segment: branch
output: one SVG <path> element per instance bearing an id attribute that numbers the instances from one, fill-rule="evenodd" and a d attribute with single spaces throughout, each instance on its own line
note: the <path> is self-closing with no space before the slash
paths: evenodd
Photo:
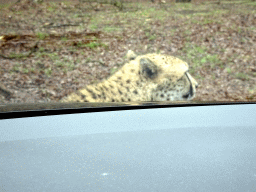
<path id="1" fill-rule="evenodd" d="M 38 45 L 39 41 L 37 41 L 34 46 L 30 49 L 29 53 L 23 55 L 15 56 L 7 56 L 0 54 L 0 58 L 3 57 L 1 58 L 8 59 L 16 59 L 17 57 L 21 58 L 25 57 L 29 57 L 32 53 L 36 52 L 38 48 Z"/>

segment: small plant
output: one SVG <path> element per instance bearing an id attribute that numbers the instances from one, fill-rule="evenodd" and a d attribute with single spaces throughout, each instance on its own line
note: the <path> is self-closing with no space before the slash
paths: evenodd
<path id="1" fill-rule="evenodd" d="M 62 37 L 61 40 L 63 41 L 67 41 L 68 40 L 67 37 Z"/>
<path id="2" fill-rule="evenodd" d="M 209 19 L 206 19 L 201 23 L 205 25 L 208 24 L 214 23 L 214 21 Z"/>
<path id="3" fill-rule="evenodd" d="M 212 55 L 207 55 L 207 60 L 211 63 L 216 63 L 216 64 L 220 63 L 220 60 L 218 59 L 218 55 L 216 54 Z"/>
<path id="4" fill-rule="evenodd" d="M 45 74 L 49 77 L 50 77 L 52 73 L 52 69 L 50 68 L 46 69 L 45 70 Z"/>
<path id="5" fill-rule="evenodd" d="M 227 73 L 231 74 L 231 69 L 230 68 L 226 68 Z"/>
<path id="6" fill-rule="evenodd" d="M 75 65 L 71 63 L 67 64 L 67 65 L 69 69 L 70 71 L 71 69 L 71 71 L 75 69 Z"/>
<path id="7" fill-rule="evenodd" d="M 50 12 L 53 12 L 54 10 L 54 8 L 53 7 L 49 7 L 46 9 Z"/>
<path id="8" fill-rule="evenodd" d="M 154 40 L 156 39 L 156 35 L 151 35 L 149 38 L 150 42 L 152 40 Z"/>
<path id="9" fill-rule="evenodd" d="M 35 72 L 35 68 L 33 67 L 31 68 L 30 69 L 31 72 Z"/>
<path id="10" fill-rule="evenodd" d="M 43 47 L 39 47 L 39 52 L 44 52 L 44 48 Z"/>
<path id="11" fill-rule="evenodd" d="M 205 49 L 204 49 L 200 47 L 195 47 L 195 51 L 199 52 L 200 53 L 205 53 Z"/>
<path id="12" fill-rule="evenodd" d="M 207 58 L 205 57 L 204 56 L 201 60 L 202 65 L 203 64 L 207 62 Z"/>
<path id="13" fill-rule="evenodd" d="M 36 34 L 37 38 L 40 38 L 38 39 L 43 40 L 48 36 L 50 36 L 48 34 L 39 32 Z"/>
<path id="14" fill-rule="evenodd" d="M 55 65 L 58 67 L 62 68 L 65 64 L 64 63 L 60 61 L 56 61 Z"/>
<path id="15" fill-rule="evenodd" d="M 64 74 L 67 74 L 68 70 L 69 69 L 65 68 L 62 70 Z"/>
<path id="16" fill-rule="evenodd" d="M 87 44 L 80 44 L 80 47 L 88 47 L 92 49 L 96 48 L 97 47 L 104 46 L 102 47 L 106 47 L 108 46 L 102 43 L 95 42 L 91 42 Z"/>
<path id="17" fill-rule="evenodd" d="M 186 30 L 184 33 L 187 35 L 191 35 L 193 33 L 189 30 Z"/>
<path id="18" fill-rule="evenodd" d="M 110 27 L 108 26 L 104 28 L 104 31 L 109 32 L 118 31 L 119 29 L 114 27 Z"/>
<path id="19" fill-rule="evenodd" d="M 29 74 L 29 69 L 28 68 L 24 68 L 22 69 L 23 73 L 27 74 L 28 72 Z"/>
<path id="20" fill-rule="evenodd" d="M 27 56 L 21 53 L 17 53 L 11 52 L 13 53 L 10 53 L 9 57 L 12 58 L 17 58 L 15 59 L 24 58 Z"/>
<path id="21" fill-rule="evenodd" d="M 57 53 L 52 53 L 47 55 L 53 60 L 59 60 L 60 59 Z"/>
<path id="22" fill-rule="evenodd" d="M 19 72 L 19 67 L 18 66 L 15 66 L 10 70 L 14 72 Z"/>
<path id="23" fill-rule="evenodd" d="M 92 30 L 96 30 L 98 27 L 96 24 L 92 24 L 88 27 Z"/>
<path id="24" fill-rule="evenodd" d="M 219 66 L 222 70 L 224 68 L 224 64 L 222 63 L 221 62 Z"/>
<path id="25" fill-rule="evenodd" d="M 235 76 L 239 79 L 244 80 L 248 80 L 249 79 L 247 75 L 243 73 L 237 73 Z"/>

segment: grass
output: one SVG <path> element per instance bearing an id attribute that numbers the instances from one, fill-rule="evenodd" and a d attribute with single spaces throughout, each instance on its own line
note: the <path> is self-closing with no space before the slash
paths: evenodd
<path id="1" fill-rule="evenodd" d="M 61 68 L 65 66 L 65 63 L 61 61 L 56 61 L 55 64 L 56 66 Z"/>
<path id="2" fill-rule="evenodd" d="M 236 78 L 243 80 L 248 80 L 249 79 L 248 75 L 240 72 L 239 72 L 235 74 Z"/>
<path id="3" fill-rule="evenodd" d="M 230 68 L 226 68 L 227 73 L 231 74 L 231 69 Z"/>
<path id="4" fill-rule="evenodd" d="M 53 12 L 55 9 L 52 7 L 50 7 L 46 9 L 50 12 Z"/>
<path id="5" fill-rule="evenodd" d="M 22 53 L 19 53 L 11 52 L 9 56 L 10 58 L 21 59 L 22 58 L 26 58 L 26 55 Z"/>
<path id="6" fill-rule="evenodd" d="M 19 72 L 20 71 L 20 67 L 18 66 L 13 66 L 11 70 L 13 72 Z"/>
<path id="7" fill-rule="evenodd" d="M 61 40 L 63 41 L 67 41 L 68 40 L 67 37 L 62 37 Z"/>
<path id="8" fill-rule="evenodd" d="M 50 77 L 52 73 L 52 68 L 50 67 L 44 70 L 44 71 L 47 76 Z"/>
<path id="9" fill-rule="evenodd" d="M 29 73 L 30 70 L 27 68 L 22 68 L 22 72 L 26 74 Z"/>
<path id="10" fill-rule="evenodd" d="M 44 40 L 48 35 L 49 37 L 49 34 L 40 32 L 39 32 L 37 33 L 36 34 L 37 38 L 41 40 Z"/>
<path id="11" fill-rule="evenodd" d="M 229 15 L 239 16 L 243 11 L 251 14 L 253 11 L 240 8 L 245 5 L 245 1 L 240 5 L 236 0 L 235 5 L 222 7 L 233 2 L 221 2 L 225 5 L 205 4 L 197 5 L 190 3 L 185 3 L 168 4 L 163 8 L 147 3 L 137 3 L 137 6 L 141 8 L 137 11 L 118 11 L 116 8 L 97 11 L 91 11 L 87 8 L 82 6 L 78 9 L 72 5 L 71 1 L 58 3 L 42 3 L 44 14 L 41 19 L 34 18 L 33 20 L 24 22 L 25 18 L 20 22 L 26 26 L 29 24 L 35 26 L 36 30 L 36 40 L 43 40 L 47 39 L 47 41 L 40 41 L 39 49 L 28 58 L 35 60 L 30 67 L 23 67 L 22 64 L 12 65 L 10 72 L 16 73 L 17 72 L 27 73 L 41 71 L 45 73 L 49 78 L 60 72 L 72 74 L 74 69 L 88 70 L 88 66 L 83 66 L 90 60 L 96 60 L 107 55 L 108 60 L 106 64 L 112 63 L 107 69 L 97 68 L 92 71 L 106 70 L 113 74 L 118 70 L 118 64 L 123 61 L 116 61 L 123 57 L 125 50 L 129 48 L 140 54 L 149 52 L 162 53 L 176 56 L 187 62 L 190 66 L 190 73 L 200 80 L 207 78 L 213 79 L 222 78 L 215 70 L 221 68 L 224 75 L 232 74 L 231 78 L 236 78 L 248 81 L 255 76 L 249 73 L 247 74 L 242 70 L 236 68 L 236 66 L 243 62 L 252 63 L 253 57 L 245 56 L 238 51 L 233 49 L 224 62 L 223 59 L 226 52 L 232 45 L 233 36 L 228 35 L 226 29 L 230 29 L 241 36 L 240 41 L 246 46 L 250 46 L 245 31 L 255 32 L 255 26 L 247 26 L 237 22 L 228 23 L 225 19 Z M 78 36 L 73 45 L 72 42 L 73 38 L 64 34 L 70 31 L 83 32 L 101 32 L 102 36 L 97 37 L 87 36 Z M 17 19 L 25 15 L 26 11 L 14 11 L 10 13 L 13 18 Z M 54 28 L 56 24 L 70 24 L 74 24 L 79 23 L 79 26 L 60 28 Z M 19 58 L 24 57 L 22 53 L 7 52 L 12 57 Z M 53 28 L 41 27 L 46 21 L 54 23 Z M 52 37 L 58 40 L 57 44 L 47 42 Z M 211 46 L 211 41 L 216 38 L 215 47 Z M 54 30 L 58 36 L 49 36 Z M 204 71 L 208 76 L 201 75 L 200 71 Z M 111 39 L 115 39 L 116 44 L 111 44 Z M 217 29 L 216 25 L 221 26 L 222 31 Z M 201 36 L 194 32 L 199 29 Z M 240 6 L 238 10 L 232 9 L 236 6 Z M 225 42 L 230 42 L 230 46 L 226 46 Z M 67 57 L 63 52 L 69 52 Z M 130 3 L 132 8 L 135 4 Z M 213 33 L 208 29 L 213 29 Z M 209 41 L 205 41 L 206 37 Z M 63 6 L 64 3 L 67 7 Z"/>
<path id="12" fill-rule="evenodd" d="M 35 72 L 36 71 L 34 67 L 28 68 L 30 67 L 23 67 L 21 63 L 16 63 L 15 66 L 13 66 L 11 70 L 10 69 L 11 73 L 22 73 L 27 74 L 31 72 Z"/>
<path id="13" fill-rule="evenodd" d="M 95 30 L 99 28 L 98 27 L 97 24 L 92 24 L 88 26 L 90 30 L 91 29 L 93 31 L 97 31 Z"/>
<path id="14" fill-rule="evenodd" d="M 0 6 L 0 10 L 3 9 L 7 8 L 8 7 L 12 4 L 10 3 L 1 3 Z"/>
<path id="15" fill-rule="evenodd" d="M 106 26 L 107 27 L 103 28 L 104 31 L 109 33 L 112 32 L 119 31 L 120 29 L 116 27 Z"/>
<path id="16" fill-rule="evenodd" d="M 182 59 L 186 61 L 191 64 L 190 68 L 191 68 L 192 73 L 196 71 L 195 70 L 202 67 L 207 66 L 206 64 L 210 64 L 211 69 L 212 68 L 214 68 L 217 66 L 224 68 L 224 66 L 219 57 L 217 54 L 208 54 L 207 52 L 207 48 L 205 47 L 201 47 L 193 44 L 187 43 L 183 51 L 185 54 Z"/>
<path id="17" fill-rule="evenodd" d="M 91 42 L 87 44 L 80 43 L 76 46 L 81 47 L 88 47 L 92 49 L 99 47 L 103 47 L 107 48 L 108 46 L 106 44 L 98 42 L 93 42 L 95 41 Z"/>

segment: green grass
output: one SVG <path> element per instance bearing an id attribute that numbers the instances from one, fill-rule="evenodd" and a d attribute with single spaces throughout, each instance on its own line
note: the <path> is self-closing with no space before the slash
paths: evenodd
<path id="1" fill-rule="evenodd" d="M 38 51 L 40 52 L 44 52 L 46 50 L 42 47 L 41 48 L 40 46 Z"/>
<path id="2" fill-rule="evenodd" d="M 13 72 L 19 72 L 20 71 L 20 67 L 18 66 L 13 66 L 11 70 Z"/>
<path id="3" fill-rule="evenodd" d="M 78 43 L 77 47 L 88 47 L 92 49 L 96 48 L 97 47 L 103 47 L 107 48 L 108 46 L 106 44 L 98 42 L 92 41 L 94 42 L 87 43 L 89 44 L 84 44 L 80 42 L 81 43 Z"/>
<path id="4" fill-rule="evenodd" d="M 36 33 L 36 35 L 38 39 L 43 40 L 48 36 L 50 36 L 46 33 L 45 33 L 40 32 Z"/>
<path id="5" fill-rule="evenodd" d="M 21 73 L 19 72 L 26 74 L 31 73 L 29 72 L 34 72 L 35 70 L 35 68 L 31 67 L 33 68 L 22 67 L 22 64 L 20 63 L 16 63 L 12 68 L 10 71 L 13 73 Z"/>
<path id="6" fill-rule="evenodd" d="M 88 26 L 88 28 L 94 31 L 97 29 L 98 29 L 98 28 L 97 24 L 92 24 Z"/>
<path id="7" fill-rule="evenodd" d="M 55 9 L 53 7 L 49 7 L 46 9 L 50 12 L 53 12 Z"/>
<path id="8" fill-rule="evenodd" d="M 1 3 L 0 6 L 0 10 L 8 7 L 13 4 L 9 3 Z"/>
<path id="9" fill-rule="evenodd" d="M 9 56 L 11 58 L 19 59 L 24 58 L 26 58 L 26 55 L 21 53 L 17 53 L 11 52 Z"/>
<path id="10" fill-rule="evenodd" d="M 227 73 L 231 74 L 231 69 L 230 68 L 226 68 Z"/>
<path id="11" fill-rule="evenodd" d="M 221 66 L 219 67 L 224 68 L 224 66 L 222 62 L 220 60 L 217 54 L 209 54 L 206 47 L 202 47 L 188 43 L 187 43 L 182 51 L 183 55 L 184 54 L 186 55 L 181 58 L 191 64 L 191 66 L 190 66 L 192 70 L 196 69 L 196 68 L 205 66 L 207 64 L 209 65 L 210 63 L 210 67 L 213 68 L 216 66 Z"/>
<path id="12" fill-rule="evenodd" d="M 57 53 L 49 53 L 48 56 L 52 59 L 50 60 L 56 61 L 54 60 L 59 60 L 60 59 Z"/>
<path id="13" fill-rule="evenodd" d="M 120 29 L 116 27 L 113 27 L 107 26 L 102 29 L 106 32 L 108 32 L 111 33 L 109 32 L 119 31 Z"/>
<path id="14" fill-rule="evenodd" d="M 248 75 L 240 72 L 235 74 L 236 78 L 243 80 L 249 80 L 249 79 Z"/>
<path id="15" fill-rule="evenodd" d="M 65 66 L 65 63 L 61 61 L 56 61 L 55 64 L 56 66 L 61 68 Z"/>
<path id="16" fill-rule="evenodd" d="M 151 35 L 149 38 L 150 42 L 151 41 L 156 39 L 156 35 Z"/>
<path id="17" fill-rule="evenodd" d="M 54 2 L 50 2 L 50 6 L 46 9 L 50 12 L 54 12 L 57 8 L 57 4 Z"/>
<path id="18" fill-rule="evenodd" d="M 67 41 L 68 40 L 67 37 L 62 37 L 61 40 L 63 41 Z"/>
<path id="19" fill-rule="evenodd" d="M 44 70 L 44 71 L 47 76 L 50 77 L 52 73 L 52 68 L 50 67 Z"/>
<path id="20" fill-rule="evenodd" d="M 22 68 L 22 72 L 26 74 L 29 73 L 30 70 L 27 68 Z"/>
<path id="21" fill-rule="evenodd" d="M 59 60 L 60 59 L 57 53 L 55 52 L 51 53 L 45 52 L 44 53 L 43 48 L 41 49 L 42 51 L 39 51 L 35 53 L 35 57 L 38 58 L 43 58 L 47 57 L 51 59 L 53 61 Z"/>
<path id="22" fill-rule="evenodd" d="M 72 63 L 68 63 L 66 64 L 69 70 L 71 71 L 75 69 L 75 65 Z"/>

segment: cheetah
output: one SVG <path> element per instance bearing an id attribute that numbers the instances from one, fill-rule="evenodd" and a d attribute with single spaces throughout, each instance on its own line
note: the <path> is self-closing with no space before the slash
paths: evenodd
<path id="1" fill-rule="evenodd" d="M 155 54 L 137 55 L 132 51 L 130 49 L 126 55 L 129 61 L 125 64 L 115 73 L 107 79 L 97 84 L 89 85 L 84 88 L 77 91 L 62 99 L 61 102 L 130 102 L 143 101 L 147 102 L 156 101 L 186 101 L 191 100 L 195 97 L 198 84 L 194 78 L 188 72 L 189 67 L 187 63 L 175 57 L 161 54 Z"/>

